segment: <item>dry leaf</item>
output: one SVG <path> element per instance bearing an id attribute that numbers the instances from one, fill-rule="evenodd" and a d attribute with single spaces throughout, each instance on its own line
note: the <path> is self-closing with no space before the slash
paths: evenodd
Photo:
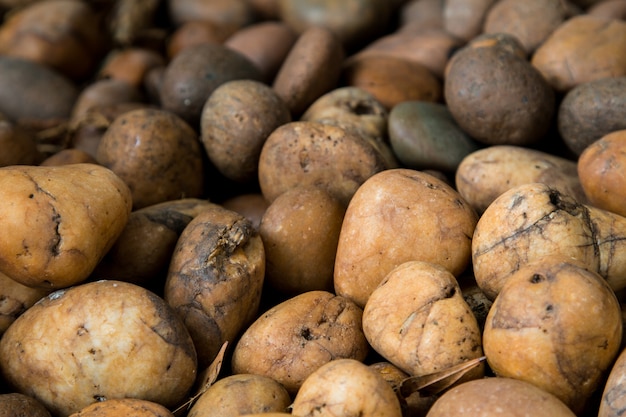
<path id="1" fill-rule="evenodd" d="M 225 342 L 220 349 L 216 357 L 206 370 L 200 375 L 200 379 L 199 389 L 196 394 L 183 404 L 173 411 L 173 414 L 180 415 L 179 413 L 185 409 L 189 410 L 195 402 L 217 379 L 220 372 L 228 342 Z"/>
<path id="2" fill-rule="evenodd" d="M 451 386 L 459 380 L 466 374 L 481 364 L 486 359 L 485 355 L 445 369 L 441 371 L 427 375 L 410 377 L 403 380 L 397 388 L 401 396 L 406 397 L 415 392 L 419 392 L 428 396 L 440 393 Z"/>

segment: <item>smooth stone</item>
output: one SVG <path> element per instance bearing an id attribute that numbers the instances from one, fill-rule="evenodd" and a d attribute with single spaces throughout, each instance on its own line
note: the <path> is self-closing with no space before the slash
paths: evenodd
<path id="1" fill-rule="evenodd" d="M 446 106 L 442 104 L 422 101 L 407 101 L 394 106 L 390 112 L 388 125 L 389 137 L 392 149 L 400 162 L 408 168 L 420 170 L 427 169 L 433 169 L 448 172 L 454 172 L 464 157 L 475 150 L 479 149 L 480 145 L 464 132 L 457 124 Z"/>

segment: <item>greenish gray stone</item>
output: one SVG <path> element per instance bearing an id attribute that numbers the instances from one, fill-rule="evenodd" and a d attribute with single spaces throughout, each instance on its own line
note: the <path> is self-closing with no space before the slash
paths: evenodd
<path id="1" fill-rule="evenodd" d="M 394 106 L 389 114 L 388 127 L 390 143 L 393 151 L 397 158 L 405 167 L 419 170 L 430 169 L 448 172 L 454 172 L 464 157 L 470 153 L 480 148 L 479 144 L 463 131 L 457 124 L 445 104 L 417 101 L 406 101 Z"/>

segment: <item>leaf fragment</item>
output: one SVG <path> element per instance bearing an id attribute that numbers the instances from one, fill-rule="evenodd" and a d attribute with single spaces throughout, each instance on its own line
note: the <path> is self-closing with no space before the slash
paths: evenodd
<path id="1" fill-rule="evenodd" d="M 439 394 L 460 380 L 465 375 L 486 360 L 486 356 L 482 356 L 458 364 L 437 372 L 425 375 L 409 377 L 401 381 L 396 390 L 401 396 L 406 398 L 414 392 L 418 392 L 427 396 Z"/>
<path id="2" fill-rule="evenodd" d="M 224 358 L 226 349 L 229 342 L 225 342 L 220 349 L 216 357 L 210 365 L 199 376 L 199 388 L 195 395 L 188 400 L 172 412 L 179 417 L 183 415 L 181 412 L 185 409 L 189 410 L 195 402 L 218 378 Z"/>

